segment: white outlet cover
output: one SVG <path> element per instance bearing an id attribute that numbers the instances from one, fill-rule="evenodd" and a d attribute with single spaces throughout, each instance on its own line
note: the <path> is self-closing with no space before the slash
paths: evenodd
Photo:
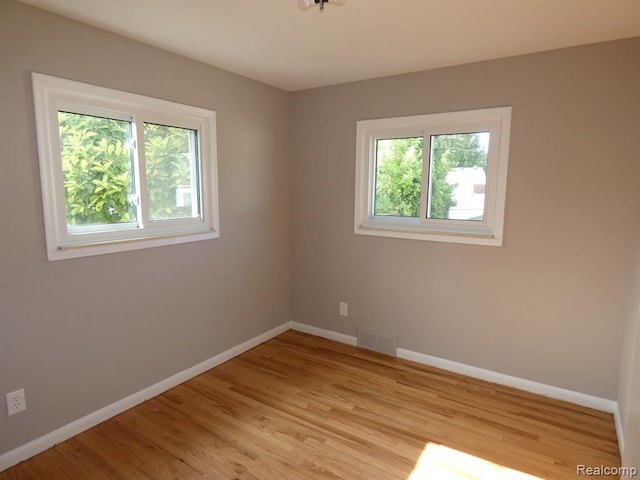
<path id="1" fill-rule="evenodd" d="M 348 304 L 344 302 L 340 302 L 339 305 L 339 309 L 341 317 L 342 316 L 348 316 Z"/>
<path id="2" fill-rule="evenodd" d="M 7 394 L 6 395 L 7 411 L 9 416 L 10 416 L 23 411 L 26 410 L 26 402 L 24 388 Z"/>

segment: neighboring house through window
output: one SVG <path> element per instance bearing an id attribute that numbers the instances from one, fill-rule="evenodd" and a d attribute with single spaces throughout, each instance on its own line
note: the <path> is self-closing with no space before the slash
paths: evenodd
<path id="1" fill-rule="evenodd" d="M 488 109 L 361 121 L 357 122 L 356 187 L 355 204 L 355 234 L 498 246 L 502 244 L 511 112 L 511 106 Z"/>

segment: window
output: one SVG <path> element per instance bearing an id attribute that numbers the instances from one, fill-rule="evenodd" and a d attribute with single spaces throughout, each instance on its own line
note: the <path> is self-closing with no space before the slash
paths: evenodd
<path id="1" fill-rule="evenodd" d="M 511 107 L 361 121 L 357 122 L 355 210 L 355 233 L 359 234 L 402 238 L 498 246 L 502 244 L 503 224 L 509 142 Z"/>
<path id="2" fill-rule="evenodd" d="M 33 77 L 34 97 L 48 259 L 52 260 L 107 253 L 215 238 L 219 236 L 217 197 L 215 112 L 203 109 L 34 73 Z"/>

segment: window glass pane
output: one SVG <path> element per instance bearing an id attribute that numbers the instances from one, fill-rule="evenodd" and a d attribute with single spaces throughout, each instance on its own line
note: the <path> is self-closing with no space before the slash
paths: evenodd
<path id="1" fill-rule="evenodd" d="M 146 123 L 144 125 L 146 170 L 150 220 L 154 221 L 170 219 L 200 217 L 200 191 L 197 137 L 197 131 L 189 129 Z"/>
<path id="2" fill-rule="evenodd" d="M 376 141 L 376 167 L 374 215 L 386 216 L 419 217 L 422 182 L 423 137 L 412 137 L 410 138 L 382 139 Z"/>
<path id="3" fill-rule="evenodd" d="M 428 218 L 482 221 L 484 217 L 487 158 L 490 134 L 489 132 L 450 134 L 431 136 L 430 197 L 429 195 Z"/>
<path id="4" fill-rule="evenodd" d="M 136 209 L 132 202 L 134 192 L 133 169 L 132 134 L 131 123 L 127 121 L 59 111 L 58 116 L 67 223 L 70 226 L 116 224 L 136 221 Z"/>

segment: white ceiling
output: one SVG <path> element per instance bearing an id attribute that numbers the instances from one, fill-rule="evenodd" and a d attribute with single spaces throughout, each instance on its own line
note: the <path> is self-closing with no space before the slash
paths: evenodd
<path id="1" fill-rule="evenodd" d="M 347 0 L 344 6 L 327 5 L 322 15 L 314 8 L 304 11 L 298 9 L 296 0 L 21 0 L 28 3 L 225 69 L 290 91 L 540 51 L 640 35 L 640 0 Z"/>

